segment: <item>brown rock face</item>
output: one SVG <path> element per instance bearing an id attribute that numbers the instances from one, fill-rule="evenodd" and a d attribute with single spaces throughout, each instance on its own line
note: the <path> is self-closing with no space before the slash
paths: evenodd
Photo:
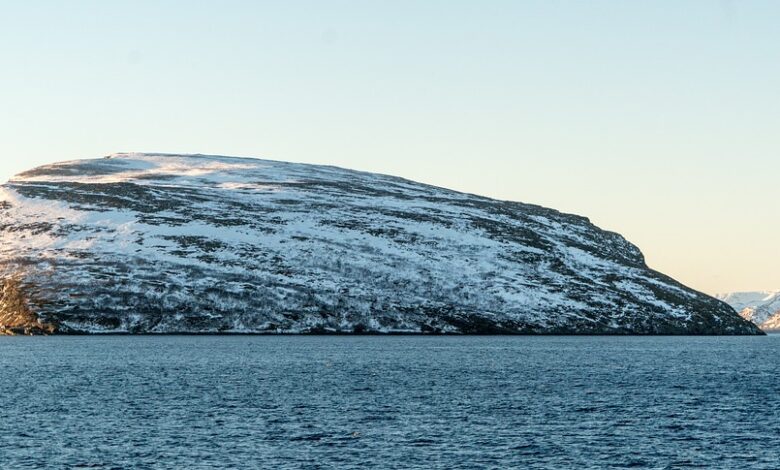
<path id="1" fill-rule="evenodd" d="M 37 316 L 31 309 L 29 303 L 29 295 L 18 277 L 0 278 L 0 335 L 29 335 L 54 333 L 57 329 L 54 325 L 41 322 Z"/>

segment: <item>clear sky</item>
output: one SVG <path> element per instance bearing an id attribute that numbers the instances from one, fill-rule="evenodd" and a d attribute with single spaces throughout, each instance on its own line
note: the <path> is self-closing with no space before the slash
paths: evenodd
<path id="1" fill-rule="evenodd" d="M 651 266 L 707 293 L 729 290 L 780 289 L 780 217 L 776 183 L 780 178 L 780 6 L 777 1 L 465 1 L 223 1 L 12 1 L 0 0 L 0 179 L 25 169 L 42 163 L 128 151 L 212 153 L 330 164 L 397 175 L 441 186 L 501 198 L 540 204 L 590 217 L 599 226 L 622 233 L 643 250 Z"/>

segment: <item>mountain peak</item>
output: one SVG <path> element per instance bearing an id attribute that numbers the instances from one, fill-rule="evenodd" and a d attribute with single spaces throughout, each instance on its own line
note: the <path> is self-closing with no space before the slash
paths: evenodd
<path id="1" fill-rule="evenodd" d="M 253 332 L 365 332 L 678 334 L 682 333 L 755 334 L 757 329 L 720 301 L 690 289 L 647 267 L 639 249 L 617 234 L 601 230 L 584 218 L 529 204 L 495 200 L 388 176 L 333 167 L 220 156 L 123 153 L 108 158 L 63 162 L 32 169 L 3 186 L 0 208 L 0 273 L 16 280 L 13 299 L 26 298 L 25 315 L 10 313 L 7 318 L 30 318 L 59 332 Z M 9 304 L 0 302 L 0 317 Z"/>
<path id="2" fill-rule="evenodd" d="M 734 292 L 730 293 L 718 294 L 716 297 L 732 306 L 744 318 L 756 324 L 761 328 L 765 330 L 776 330 L 780 329 L 780 290 L 774 290 L 771 291 Z"/>

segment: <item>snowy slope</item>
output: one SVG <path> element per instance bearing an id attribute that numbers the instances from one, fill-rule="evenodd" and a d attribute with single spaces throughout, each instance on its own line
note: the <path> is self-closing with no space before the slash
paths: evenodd
<path id="1" fill-rule="evenodd" d="M 754 323 L 764 330 L 776 330 L 780 329 L 780 291 L 758 291 L 754 292 L 741 292 L 721 294 L 717 295 L 716 297 L 732 306 L 744 318 Z"/>
<path id="2" fill-rule="evenodd" d="M 62 332 L 320 332 L 613 333 L 695 333 L 754 334 L 759 331 L 724 304 L 647 268 L 640 250 L 618 235 L 600 230 L 585 218 L 531 205 L 489 199 L 386 176 L 331 167 L 202 155 L 119 154 L 101 159 L 74 161 L 41 167 L 19 175 L 0 188 L 0 265 L 5 295 L 0 301 L 0 319 L 6 318 L 5 328 L 26 323 L 31 331 L 43 326 Z M 25 299 L 27 312 L 22 311 L 7 299 Z M 29 326 L 31 312 L 38 323 Z"/>

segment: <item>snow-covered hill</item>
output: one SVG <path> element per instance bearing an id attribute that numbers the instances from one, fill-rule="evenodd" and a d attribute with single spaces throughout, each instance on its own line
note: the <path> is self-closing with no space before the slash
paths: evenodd
<path id="1" fill-rule="evenodd" d="M 758 291 L 754 292 L 740 292 L 721 294 L 715 296 L 732 306 L 744 318 L 756 324 L 762 329 L 766 331 L 773 330 L 780 330 L 780 291 Z"/>
<path id="2" fill-rule="evenodd" d="M 58 163 L 22 173 L 3 186 L 0 196 L 1 269 L 0 328 L 7 331 L 110 332 L 367 332 L 756 334 L 760 332 L 723 302 L 692 290 L 648 268 L 639 250 L 619 235 L 597 229 L 588 219 L 536 206 L 489 199 L 391 177 L 330 167 L 203 155 L 119 154 L 104 158 Z"/>

